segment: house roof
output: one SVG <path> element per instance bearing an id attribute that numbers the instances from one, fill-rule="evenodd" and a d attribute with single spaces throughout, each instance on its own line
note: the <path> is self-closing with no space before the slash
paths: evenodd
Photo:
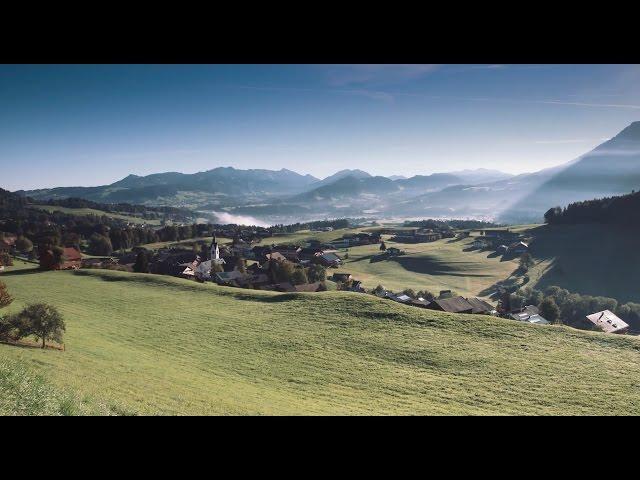
<path id="1" fill-rule="evenodd" d="M 65 247 L 64 250 L 63 256 L 64 254 L 64 256 L 68 262 L 81 260 L 82 256 L 80 251 L 73 247 Z"/>
<path id="2" fill-rule="evenodd" d="M 609 310 L 605 310 L 587 316 L 586 318 L 600 329 L 607 333 L 613 333 L 627 329 L 629 325 Z"/>
<path id="3" fill-rule="evenodd" d="M 321 258 L 328 262 L 332 263 L 337 261 L 341 261 L 340 257 L 334 253 L 325 253 L 319 256 L 321 257 Z"/>
<path id="4" fill-rule="evenodd" d="M 514 248 L 521 247 L 528 248 L 528 244 L 525 243 L 521 241 L 520 242 L 516 242 L 511 244 L 509 247 L 510 248 Z"/>
<path id="5" fill-rule="evenodd" d="M 467 311 L 473 311 L 473 306 L 464 298 L 460 296 L 451 298 L 443 299 L 439 299 L 433 300 L 432 304 L 438 305 L 443 311 L 453 313 L 459 313 Z"/>
<path id="6" fill-rule="evenodd" d="M 466 299 L 468 303 L 472 305 L 473 308 L 472 313 L 488 313 L 496 309 L 492 305 L 485 301 L 475 297 L 471 297 Z"/>

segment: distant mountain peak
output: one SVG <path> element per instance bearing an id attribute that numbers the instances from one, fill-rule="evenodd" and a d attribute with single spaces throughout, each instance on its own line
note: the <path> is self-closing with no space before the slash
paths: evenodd
<path id="1" fill-rule="evenodd" d="M 614 137 L 614 139 L 640 141 L 640 121 L 633 122 L 619 133 L 619 134 Z"/>

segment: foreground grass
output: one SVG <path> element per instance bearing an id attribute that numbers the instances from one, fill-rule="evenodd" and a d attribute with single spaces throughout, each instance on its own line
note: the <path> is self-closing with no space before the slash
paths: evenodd
<path id="1" fill-rule="evenodd" d="M 12 361 L 0 361 L 0 416 L 19 416 L 26 415 L 31 416 L 42 415 L 53 416 L 62 415 L 66 416 L 75 415 L 113 415 L 130 413 L 115 407 L 96 402 L 88 398 L 81 399 L 71 392 L 61 390 L 51 385 L 45 378 L 30 371 L 22 362 Z"/>
<path id="2" fill-rule="evenodd" d="M 78 397 L 101 398 L 126 410 L 151 414 L 639 414 L 640 348 L 639 340 L 556 327 L 541 327 L 478 316 L 459 316 L 426 311 L 359 294 L 336 292 L 312 294 L 279 294 L 218 287 L 167 277 L 94 270 L 75 272 L 6 271 L 1 277 L 17 300 L 6 310 L 15 311 L 34 298 L 57 305 L 67 321 L 66 352 L 0 345 L 0 362 L 17 361 L 45 376 L 55 388 L 73 391 Z"/>

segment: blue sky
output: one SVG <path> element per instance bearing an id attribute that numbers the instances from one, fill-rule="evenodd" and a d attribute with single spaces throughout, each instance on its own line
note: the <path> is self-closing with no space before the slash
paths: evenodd
<path id="1" fill-rule="evenodd" d="M 0 186 L 11 190 L 74 185 L 92 186 L 110 183 L 132 173 L 141 175 L 166 171 L 195 172 L 219 167 L 287 169 L 322 177 L 344 168 L 360 168 L 379 175 L 411 175 L 483 167 L 518 173 L 537 170 L 572 160 L 640 118 L 640 66 L 634 65 L 136 65 L 5 65 L 0 67 Z"/>

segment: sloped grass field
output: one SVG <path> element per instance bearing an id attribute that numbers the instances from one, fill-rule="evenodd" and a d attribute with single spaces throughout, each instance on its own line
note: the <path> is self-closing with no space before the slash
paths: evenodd
<path id="1" fill-rule="evenodd" d="M 6 310 L 15 311 L 29 301 L 45 301 L 58 306 L 67 320 L 66 352 L 0 345 L 0 363 L 15 362 L 44 376 L 54 388 L 71 390 L 80 398 L 97 398 L 109 405 L 120 405 L 122 410 L 148 414 L 640 414 L 640 340 L 579 331 L 563 327 L 540 327 L 481 316 L 459 316 L 408 307 L 366 295 L 351 293 L 282 294 L 217 287 L 167 277 L 96 270 L 36 273 L 27 269 L 7 271 L 0 276 L 17 300 Z"/>
<path id="2" fill-rule="evenodd" d="M 544 226 L 532 229 L 528 232 L 535 238 L 530 248 L 538 264 L 531 270 L 532 284 L 541 289 L 551 285 L 556 285 L 567 289 L 572 292 L 588 295 L 612 297 L 623 303 L 630 302 L 640 303 L 640 274 L 639 231 L 630 227 L 611 225 L 584 224 L 586 225 L 560 225 Z"/>
<path id="3" fill-rule="evenodd" d="M 429 243 L 405 244 L 385 240 L 387 247 L 395 247 L 405 251 L 405 255 L 393 257 L 378 261 L 376 257 L 380 254 L 379 245 L 353 247 L 349 249 L 349 257 L 342 268 L 335 271 L 352 273 L 356 279 L 361 280 L 367 289 L 375 288 L 378 284 L 395 291 L 400 291 L 406 288 L 412 288 L 417 291 L 425 289 L 437 294 L 441 290 L 450 289 L 466 296 L 486 296 L 484 291 L 496 283 L 510 276 L 518 267 L 518 262 L 513 260 L 504 261 L 490 251 L 471 250 L 470 246 L 475 238 L 460 239 L 444 239 Z"/>

